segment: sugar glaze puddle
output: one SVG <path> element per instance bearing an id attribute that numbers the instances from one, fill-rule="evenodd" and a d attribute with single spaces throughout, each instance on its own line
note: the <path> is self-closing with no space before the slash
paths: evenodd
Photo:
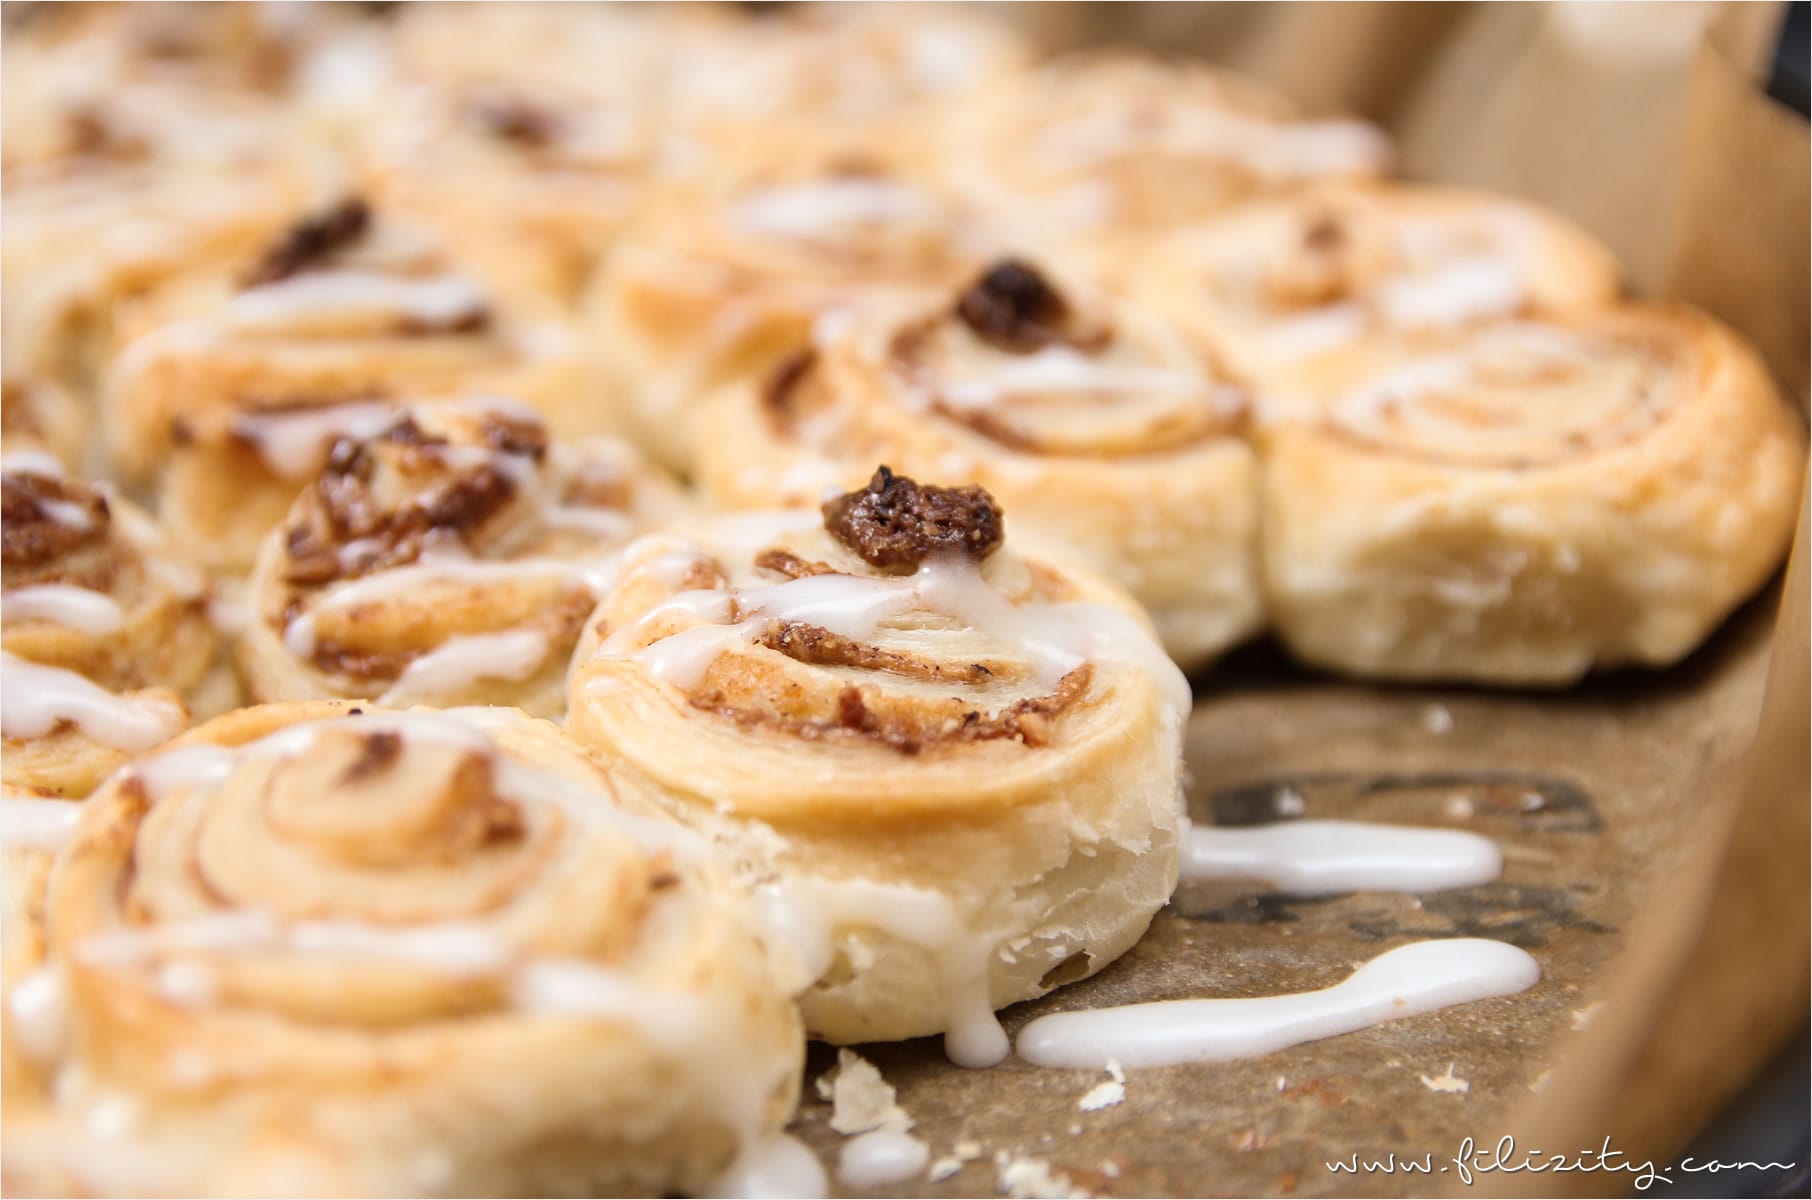
<path id="1" fill-rule="evenodd" d="M 1258 1057 L 1298 1045 L 1469 1002 L 1519 993 L 1534 985 L 1542 975 L 1536 960 L 1520 948 L 1488 939 L 1462 938 L 1414 943 L 1392 949 L 1367 962 L 1344 981 L 1322 990 L 1269 997 L 1173 1000 L 1053 1014 L 1033 1021 L 1020 1032 L 1016 1048 L 1020 1057 L 1038 1066 L 1103 1069 L 1111 1059 L 1127 1067 L 1151 1067 Z"/>

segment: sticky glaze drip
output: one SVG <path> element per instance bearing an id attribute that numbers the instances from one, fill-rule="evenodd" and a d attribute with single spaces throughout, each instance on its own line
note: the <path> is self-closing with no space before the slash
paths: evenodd
<path id="1" fill-rule="evenodd" d="M 806 985 L 822 976 L 834 961 L 837 938 L 848 929 L 872 927 L 927 951 L 940 974 L 946 1027 L 945 1050 L 952 1063 L 969 1068 L 990 1067 L 1003 1060 L 1009 1049 L 1009 1041 L 994 1012 L 989 987 L 989 964 L 999 939 L 973 927 L 951 900 L 935 892 L 906 885 L 860 880 L 791 879 L 761 886 L 757 894 L 763 922 L 778 942 L 795 950 Z"/>
<path id="2" fill-rule="evenodd" d="M 68 1008 L 66 988 L 61 972 L 48 964 L 35 969 L 22 978 L 6 996 L 8 1042 L 15 1046 L 27 1061 L 43 1066 L 54 1063 L 61 1054 L 68 1037 Z"/>
<path id="3" fill-rule="evenodd" d="M 1062 392 L 1079 393 L 1090 392 L 1111 393 L 1138 392 L 1180 396 L 1202 395 L 1215 390 L 1202 376 L 1181 370 L 1101 362 L 1068 346 L 1048 346 L 1029 354 L 999 358 L 985 375 L 948 381 L 940 393 L 944 399 L 959 406 L 975 408 L 991 406 L 1006 396 L 1034 393 Z"/>
<path id="4" fill-rule="evenodd" d="M 226 307 L 228 325 L 242 332 L 332 336 L 382 326 L 404 329 L 457 330 L 483 320 L 488 312 L 488 296 L 475 282 L 456 276 L 412 278 L 355 270 L 310 272 L 238 293 Z"/>
<path id="5" fill-rule="evenodd" d="M 410 663 L 396 683 L 378 701 L 386 705 L 425 701 L 434 696 L 457 691 L 484 679 L 520 681 L 534 674 L 545 663 L 550 642 L 546 633 L 533 628 L 455 637 Z"/>
<path id="6" fill-rule="evenodd" d="M 1360 967 L 1342 983 L 1317 991 L 1264 998 L 1175 1000 L 1054 1014 L 1033 1021 L 1020 1032 L 1016 1051 L 1037 1066 L 1104 1069 L 1111 1059 L 1127 1067 L 1150 1067 L 1257 1057 L 1293 1046 L 1456 1005 L 1523 992 L 1541 979 L 1540 967 L 1529 953 L 1503 942 L 1464 938 L 1415 943 L 1390 950 Z"/>
<path id="7" fill-rule="evenodd" d="M 743 1151 L 725 1174 L 713 1183 L 707 1194 L 731 1200 L 819 1200 L 828 1194 L 828 1182 L 823 1168 L 808 1147 L 794 1137 L 779 1134 L 744 1146 Z"/>
<path id="8" fill-rule="evenodd" d="M 595 597 L 604 595 L 614 581 L 619 554 L 610 554 L 592 559 L 566 560 L 539 558 L 494 561 L 475 558 L 461 548 L 441 544 L 412 563 L 343 582 L 320 593 L 309 612 L 298 615 L 286 625 L 283 640 L 290 654 L 309 659 L 316 650 L 315 620 L 319 614 L 410 595 L 422 588 L 445 584 L 482 585 L 518 582 L 526 578 L 554 578 L 583 587 Z"/>
<path id="9" fill-rule="evenodd" d="M 33 663 L 0 650 L 5 686 L 0 692 L 0 733 L 9 738 L 34 738 L 46 735 L 66 721 L 94 741 L 131 754 L 147 750 L 175 735 L 187 720 L 180 704 L 155 696 L 130 697 L 115 695 L 74 672 Z"/>
<path id="10" fill-rule="evenodd" d="M 124 613 L 117 601 L 105 593 L 71 585 L 47 584 L 9 590 L 0 595 L 0 620 L 7 624 L 30 621 L 43 621 L 96 636 L 117 632 L 125 625 Z"/>
<path id="11" fill-rule="evenodd" d="M 82 810 L 78 803 L 64 800 L 32 798 L 7 795 L 0 798 L 0 847 L 29 849 L 53 852 L 61 848 L 73 834 Z"/>
<path id="12" fill-rule="evenodd" d="M 1474 255 L 1453 260 L 1429 272 L 1392 278 L 1380 286 L 1374 301 L 1385 322 L 1401 329 L 1456 328 L 1488 317 L 1513 315 L 1526 303 L 1526 285 L 1515 263 L 1500 256 Z"/>
<path id="13" fill-rule="evenodd" d="M 358 403 L 317 408 L 245 413 L 236 416 L 232 424 L 235 435 L 250 443 L 273 473 L 287 479 L 304 479 L 321 470 L 333 442 L 340 437 L 368 438 L 385 432 L 401 420 L 405 412 L 395 406 L 379 403 Z"/>
<path id="14" fill-rule="evenodd" d="M 852 1138 L 842 1146 L 837 1169 L 838 1180 L 852 1188 L 878 1187 L 905 1182 L 923 1174 L 929 1162 L 929 1145 L 910 1134 L 882 1129 Z"/>
<path id="15" fill-rule="evenodd" d="M 748 195 L 735 206 L 731 218 L 744 229 L 764 235 L 802 239 L 820 236 L 826 227 L 841 228 L 864 225 L 880 226 L 922 220 L 928 208 L 924 197 L 912 189 L 882 180 L 851 178 L 761 190 Z"/>
<path id="16" fill-rule="evenodd" d="M 1301 820 L 1251 827 L 1194 826 L 1187 832 L 1180 869 L 1185 883 L 1222 879 L 1258 880 L 1280 891 L 1298 895 L 1318 895 L 1351 890 L 1426 891 L 1479 885 L 1496 878 L 1502 870 L 1502 854 L 1493 840 L 1469 832 L 1332 820 Z"/>
<path id="17" fill-rule="evenodd" d="M 655 677 L 688 691 L 697 686 L 717 656 L 753 639 L 769 621 L 791 621 L 812 625 L 855 641 L 871 638 L 882 621 L 918 609 L 945 615 L 1023 649 L 1033 661 L 1035 684 L 1048 692 L 1067 673 L 1085 662 L 1112 663 L 1148 674 L 1175 713 L 1187 712 L 1191 700 L 1187 682 L 1147 629 L 1129 615 L 1105 606 L 1081 603 L 1014 604 L 988 584 L 972 561 L 946 557 L 927 561 L 911 576 L 894 579 L 821 574 L 765 587 L 728 592 L 709 590 L 682 592 L 650 610 L 636 625 L 615 631 L 600 650 L 603 655 L 634 657 Z M 629 649 L 639 631 L 678 613 L 705 622 L 636 650 Z M 737 624 L 727 624 L 733 612 L 753 614 Z"/>

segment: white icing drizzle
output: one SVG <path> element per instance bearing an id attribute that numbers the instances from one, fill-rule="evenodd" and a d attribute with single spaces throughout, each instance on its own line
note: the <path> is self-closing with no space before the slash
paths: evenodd
<path id="1" fill-rule="evenodd" d="M 1010 1046 L 991 1004 L 989 966 L 998 938 L 973 927 L 952 901 L 939 893 L 906 885 L 862 880 L 832 880 L 793 877 L 757 888 L 759 911 L 770 934 L 796 952 L 807 983 L 817 979 L 833 964 L 836 935 L 852 928 L 873 927 L 928 951 L 940 972 L 946 1023 L 945 1050 L 951 1061 L 963 1067 L 991 1067 L 1005 1058 Z"/>
<path id="2" fill-rule="evenodd" d="M 115 695 L 75 672 L 33 663 L 0 650 L 5 685 L 0 691 L 0 733 L 9 738 L 36 738 L 50 733 L 60 722 L 71 722 L 93 741 L 130 753 L 147 750 L 174 735 L 187 720 L 180 704 L 155 696 L 131 697 Z"/>
<path id="3" fill-rule="evenodd" d="M 542 959 L 526 964 L 512 978 L 511 993 L 514 1006 L 521 1011 L 553 1015 L 573 1015 L 623 1020 L 637 1025 L 652 1042 L 667 1052 L 687 1053 L 700 1027 L 712 1017 L 706 1006 L 693 997 L 674 992 L 657 992 L 636 984 L 619 973 L 587 961 L 571 959 Z"/>
<path id="4" fill-rule="evenodd" d="M 1469 832 L 1333 820 L 1299 820 L 1249 827 L 1192 826 L 1185 839 L 1180 870 L 1185 882 L 1219 879 L 1258 880 L 1292 895 L 1315 895 L 1354 890 L 1427 891 L 1481 884 L 1496 878 L 1502 870 L 1502 854 L 1493 840 Z"/>
<path id="5" fill-rule="evenodd" d="M 0 796 L 0 847 L 33 849 L 53 852 L 61 848 L 72 836 L 83 807 L 74 801 L 11 795 Z"/>
<path id="6" fill-rule="evenodd" d="M 842 1146 L 837 1169 L 838 1180 L 853 1188 L 879 1187 L 906 1181 L 922 1175 L 929 1162 L 929 1145 L 908 1133 L 880 1129 L 850 1139 Z"/>
<path id="7" fill-rule="evenodd" d="M 1455 328 L 1485 318 L 1512 314 L 1522 306 L 1526 295 L 1525 283 L 1515 263 L 1497 255 L 1475 255 L 1454 259 L 1427 273 L 1400 276 L 1384 282 L 1374 299 L 1386 322 L 1401 329 Z"/>
<path id="8" fill-rule="evenodd" d="M 1395 948 L 1367 962 L 1341 983 L 1318 991 L 1263 998 L 1174 1000 L 1049 1015 L 1031 1022 L 1020 1033 L 1016 1051 L 1037 1066 L 1102 1069 L 1110 1059 L 1129 1067 L 1150 1067 L 1261 1056 L 1296 1045 L 1455 1005 L 1522 992 L 1540 980 L 1540 967 L 1529 953 L 1503 942 L 1464 938 L 1419 942 Z"/>
<path id="9" fill-rule="evenodd" d="M 822 1166 L 810 1149 L 790 1135 L 777 1134 L 745 1145 L 737 1160 L 709 1189 L 709 1195 L 732 1200 L 820 1200 L 828 1194 L 828 1183 Z"/>
<path id="10" fill-rule="evenodd" d="M 8 1041 L 31 1063 L 45 1065 L 55 1062 L 60 1056 L 68 1036 L 68 1009 L 65 983 L 61 972 L 48 964 L 36 968 L 19 980 L 6 996 Z"/>
<path id="11" fill-rule="evenodd" d="M 124 613 L 117 601 L 105 593 L 66 584 L 47 584 L 13 589 L 0 594 L 0 620 L 7 624 L 28 621 L 43 621 L 97 636 L 116 632 L 124 626 Z"/>
<path id="12" fill-rule="evenodd" d="M 531 767 L 498 752 L 491 733 L 514 723 L 499 710 L 467 706 L 439 712 L 422 711 L 371 713 L 333 717 L 291 725 L 245 745 L 230 748 L 200 744 L 178 747 L 143 758 L 130 767 L 154 801 L 177 790 L 217 786 L 241 760 L 263 758 L 290 759 L 307 754 L 321 734 L 333 729 L 359 733 L 394 732 L 407 738 L 437 742 L 492 756 L 496 790 L 502 795 L 557 805 L 571 820 L 586 826 L 606 825 L 636 841 L 645 851 L 666 853 L 678 862 L 693 861 L 706 853 L 698 835 L 673 822 L 638 815 L 618 807 L 606 790 L 594 790 L 564 775 Z"/>
<path id="13" fill-rule="evenodd" d="M 1362 305 L 1351 301 L 1314 308 L 1265 323 L 1254 331 L 1253 338 L 1264 357 L 1282 362 L 1300 361 L 1353 342 L 1362 337 L 1367 329 L 1367 313 Z"/>
<path id="14" fill-rule="evenodd" d="M 926 198 L 916 191 L 896 183 L 862 178 L 847 178 L 758 190 L 741 199 L 732 210 L 732 221 L 755 233 L 790 238 L 808 238 L 821 234 L 827 226 L 847 228 L 858 225 L 886 225 L 922 219 L 927 210 Z"/>
<path id="15" fill-rule="evenodd" d="M 456 637 L 412 661 L 395 683 L 379 700 L 383 705 L 425 701 L 466 687 L 481 679 L 521 680 L 534 674 L 544 664 L 550 644 L 545 632 L 534 629 L 522 629 Z"/>
<path id="16" fill-rule="evenodd" d="M 423 553 L 416 562 L 337 584 L 319 594 L 309 612 L 298 615 L 285 627 L 284 644 L 291 654 L 301 658 L 311 657 L 316 647 L 315 620 L 320 613 L 396 598 L 435 584 L 456 583 L 476 585 L 516 583 L 528 578 L 551 577 L 579 584 L 595 596 L 601 596 L 615 580 L 619 555 L 615 553 L 584 559 L 525 558 L 512 560 L 475 559 L 461 547 L 442 545 Z"/>
<path id="17" fill-rule="evenodd" d="M 239 293 L 227 306 L 225 317 L 230 326 L 248 333 L 335 334 L 364 323 L 402 320 L 433 328 L 449 327 L 483 315 L 488 307 L 486 292 L 474 282 L 457 276 L 405 277 L 351 269 L 308 272 Z"/>
<path id="18" fill-rule="evenodd" d="M 1087 661 L 1114 663 L 1147 673 L 1176 714 L 1187 712 L 1191 700 L 1187 681 L 1144 626 L 1126 613 L 1100 604 L 1014 604 L 989 585 L 972 561 L 953 558 L 928 560 L 910 578 L 818 575 L 742 591 L 697 590 L 679 593 L 648 611 L 637 624 L 616 629 L 600 649 L 601 655 L 630 657 L 644 664 L 651 675 L 685 689 L 695 688 L 717 655 L 758 635 L 768 620 L 802 621 L 854 640 L 868 639 L 883 620 L 914 609 L 941 613 L 1023 648 L 1032 659 L 1037 683 L 1049 690 L 1067 673 Z M 633 651 L 627 649 L 640 629 L 679 612 L 706 622 Z M 753 614 L 737 624 L 726 624 L 733 610 Z"/>
<path id="19" fill-rule="evenodd" d="M 53 455 L 46 451 L 30 449 L 8 451 L 0 455 L 0 473 L 25 473 L 60 478 L 66 475 L 62 463 Z"/>
<path id="20" fill-rule="evenodd" d="M 1068 346 L 1047 346 L 1031 354 L 1000 358 L 985 376 L 947 380 L 940 393 L 947 401 L 963 407 L 977 408 L 991 405 L 1006 395 L 1058 392 L 1154 393 L 1185 396 L 1217 391 L 1201 374 L 1165 368 L 1101 362 Z"/>
<path id="21" fill-rule="evenodd" d="M 272 472 L 285 479 L 303 479 L 319 471 L 333 442 L 340 437 L 367 438 L 386 432 L 404 416 L 406 411 L 393 405 L 373 402 L 271 412 L 251 411 L 237 415 L 233 421 L 234 432 L 249 441 Z"/>

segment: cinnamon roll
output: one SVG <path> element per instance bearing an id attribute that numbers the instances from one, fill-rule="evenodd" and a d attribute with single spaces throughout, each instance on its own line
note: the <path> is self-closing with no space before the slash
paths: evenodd
<path id="1" fill-rule="evenodd" d="M 602 271 L 588 307 L 600 361 L 605 365 L 609 402 L 625 433 L 667 466 L 689 470 L 697 439 L 701 398 L 716 384 L 766 371 L 803 341 L 817 317 L 873 294 L 954 285 L 979 263 L 988 235 L 951 202 L 874 163 L 853 161 L 691 194 L 642 224 Z"/>
<path id="2" fill-rule="evenodd" d="M 993 1011 L 1095 972 L 1134 944 L 1177 880 L 1179 727 L 1190 693 L 1130 597 L 1056 550 L 1003 547 L 1002 511 L 983 489 L 923 487 L 882 467 L 869 486 L 806 512 L 718 517 L 640 540 L 626 551 L 619 580 L 594 613 L 574 662 L 568 723 L 578 740 L 654 791 L 675 817 L 710 834 L 737 863 L 801 953 L 807 1031 L 837 1043 L 943 1034 L 956 1062 L 985 1066 L 1007 1050 Z"/>
<path id="3" fill-rule="evenodd" d="M 794 5 L 758 21 L 689 23 L 673 46 L 659 90 L 675 134 L 695 154 L 708 154 L 712 170 L 737 172 L 785 161 L 883 155 L 894 165 L 932 168 L 944 113 L 963 113 L 990 85 L 1018 76 L 1030 59 L 1030 50 L 1013 31 L 984 8 L 947 5 Z"/>
<path id="4" fill-rule="evenodd" d="M 653 1195 L 700 1190 L 741 1151 L 785 1122 L 795 1101 L 804 1051 L 798 1018 L 741 894 L 694 838 L 572 746 L 554 726 L 504 709 L 396 712 L 322 702 L 248 708 L 210 722 L 116 775 L 93 796 L 48 880 L 45 963 L 7 997 L 16 1024 L 23 989 L 37 988 L 29 1047 L 35 1068 L 55 1076 L 52 1121 L 4 1128 L 7 1173 L 25 1188 L 164 1195 Z"/>
<path id="5" fill-rule="evenodd" d="M 248 251 L 279 228 L 292 205 L 305 202 L 326 168 L 306 150 L 298 150 L 289 124 L 266 107 L 228 98 L 131 90 L 70 98 L 58 93 L 46 112 L 16 135 L 13 92 L 7 90 L 4 189 L 6 220 L 0 239 L 0 288 L 6 296 L 4 319 L 8 371 L 44 374 L 86 398 L 97 388 L 121 303 L 182 275 L 219 266 Z"/>
<path id="6" fill-rule="evenodd" d="M 244 267 L 232 291 L 219 280 L 196 279 L 184 288 L 167 288 L 132 314 L 103 399 L 115 467 L 129 480 L 157 482 L 160 514 L 180 543 L 194 548 L 214 570 L 245 571 L 261 536 L 278 522 L 305 480 L 318 470 L 335 435 L 384 418 L 386 401 L 488 390 L 524 399 L 543 413 L 561 436 L 582 435 L 591 423 L 587 370 L 568 329 L 501 303 L 501 297 L 457 270 L 434 238 L 409 223 L 380 218 L 361 200 L 351 198 L 297 223 Z"/>
<path id="7" fill-rule="evenodd" d="M 510 78 L 408 86 L 387 100 L 390 115 L 364 138 L 364 170 L 373 195 L 387 208 L 418 217 L 444 230 L 468 251 L 476 268 L 505 286 L 544 293 L 574 304 L 593 269 L 632 216 L 661 170 L 659 131 L 646 103 L 632 94 L 560 84 L 557 78 L 518 75 Z"/>
<path id="8" fill-rule="evenodd" d="M 1263 621 L 1257 567 L 1257 479 L 1254 453 L 1243 438 L 1248 397 L 1199 341 L 1152 309 L 1062 280 L 1025 261 L 1008 259 L 943 298 L 853 316 L 767 380 L 729 387 L 710 409 L 698 476 L 706 491 L 731 508 L 811 504 L 826 487 L 859 484 L 875 460 L 939 483 L 980 482 L 1014 514 L 1015 522 L 1083 548 L 1147 608 L 1173 658 L 1190 670 L 1255 631 Z"/>
<path id="9" fill-rule="evenodd" d="M 8 453 L 0 480 L 4 511 L 0 542 L 5 587 L 0 599 L 4 650 L 3 735 L 5 782 L 70 797 L 82 797 L 125 759 L 165 741 L 187 724 L 186 702 L 211 713 L 236 700 L 232 676 L 216 655 L 216 637 L 207 616 L 208 588 L 200 572 L 177 557 L 147 515 L 109 490 L 63 475 L 57 463 L 42 454 Z"/>
<path id="10" fill-rule="evenodd" d="M 1291 374 L 1304 364 L 1374 339 L 1437 339 L 1453 331 L 1518 316 L 1543 317 L 1603 307 L 1618 298 L 1619 269 L 1603 245 L 1556 215 L 1508 198 L 1462 190 L 1408 185 L 1326 186 L 1292 196 L 1258 201 L 1155 240 L 1132 274 L 1154 303 L 1200 332 L 1237 371 L 1270 385 L 1260 390 L 1287 403 Z"/>
<path id="11" fill-rule="evenodd" d="M 1314 386 L 1323 411 L 1283 422 L 1266 438 L 1262 554 L 1271 617 L 1288 648 L 1309 662 L 1369 677 L 1547 685 L 1568 684 L 1596 666 L 1671 664 L 1691 651 L 1775 569 L 1791 537 L 1804 463 L 1804 435 L 1751 348 L 1726 327 L 1688 308 L 1637 305 L 1562 319 L 1496 324 L 1420 352 L 1378 347 L 1362 364 L 1348 358 L 1326 368 Z"/>
<path id="12" fill-rule="evenodd" d="M 621 444 L 597 441 L 551 445 L 533 411 L 492 401 L 399 409 L 384 429 L 337 441 L 324 468 L 262 545 L 250 585 L 250 620 L 239 647 L 250 692 L 260 701 L 366 697 L 388 704 L 507 704 L 547 717 L 564 712 L 566 670 L 581 627 L 609 578 L 613 553 L 652 524 L 672 518 L 684 505 L 677 488 Z"/>
<path id="13" fill-rule="evenodd" d="M 1022 237 L 1031 228 L 1052 237 L 1144 233 L 1200 218 L 1251 196 L 1295 189 L 1316 181 L 1375 178 L 1388 168 L 1392 154 L 1386 135 L 1367 123 L 1350 120 L 1302 120 L 1284 98 L 1258 84 L 1218 70 L 1111 52 L 1070 56 L 996 85 L 974 104 L 955 110 L 943 125 L 944 169 L 952 185 L 992 212 L 1005 213 Z"/>

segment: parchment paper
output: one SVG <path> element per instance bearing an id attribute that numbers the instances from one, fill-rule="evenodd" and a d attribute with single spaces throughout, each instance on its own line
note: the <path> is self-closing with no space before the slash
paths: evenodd
<path id="1" fill-rule="evenodd" d="M 1285 788 L 1302 797 L 1307 814 L 1477 829 L 1503 844 L 1508 867 L 1499 883 L 1420 898 L 1361 894 L 1305 902 L 1223 885 L 1185 889 L 1136 950 L 1096 978 L 1005 1014 L 1010 1031 L 1043 1012 L 1162 998 L 1264 995 L 1327 986 L 1392 944 L 1445 933 L 1497 937 L 1530 948 L 1545 978 L 1527 994 L 1462 1007 L 1244 1062 L 1132 1072 L 1122 1104 L 1085 1114 L 1076 1101 L 1105 1076 L 1007 1063 L 984 1073 L 950 1067 L 933 1041 L 867 1048 L 938 1157 L 972 1139 L 983 1154 L 949 1179 L 874 1194 L 995 1195 L 994 1154 L 1035 1158 L 1097 1195 L 1443 1195 L 1467 1190 L 1451 1161 L 1468 1135 L 1484 1147 L 1510 1132 L 1523 1147 L 1578 1154 L 1610 1138 L 1630 1157 L 1665 1164 L 1806 1017 L 1808 972 L 1807 523 L 1803 502 L 1795 565 L 1687 663 L 1666 672 L 1622 672 L 1555 696 L 1365 687 L 1298 672 L 1265 645 L 1242 651 L 1199 682 L 1187 745 L 1195 817 L 1230 823 L 1268 819 Z M 1697 302 L 1755 339 L 1802 410 L 1808 375 L 1808 144 L 1805 124 L 1761 95 L 1758 68 L 1782 17 L 1778 5 L 1029 5 L 1013 14 L 1056 45 L 1125 40 L 1203 54 L 1284 86 L 1312 109 L 1366 112 L 1395 128 L 1411 176 L 1487 186 L 1550 204 L 1592 229 L 1622 255 L 1635 293 Z M 1481 1194 L 1628 1194 L 1631 1173 L 1478 1175 Z M 1335 1173 L 1327 1162 L 1389 1155 L 1431 1162 L 1431 1174 Z M 830 1164 L 842 1142 L 809 1089 L 799 1131 Z M 815 1047 L 814 1075 L 834 1060 Z"/>

